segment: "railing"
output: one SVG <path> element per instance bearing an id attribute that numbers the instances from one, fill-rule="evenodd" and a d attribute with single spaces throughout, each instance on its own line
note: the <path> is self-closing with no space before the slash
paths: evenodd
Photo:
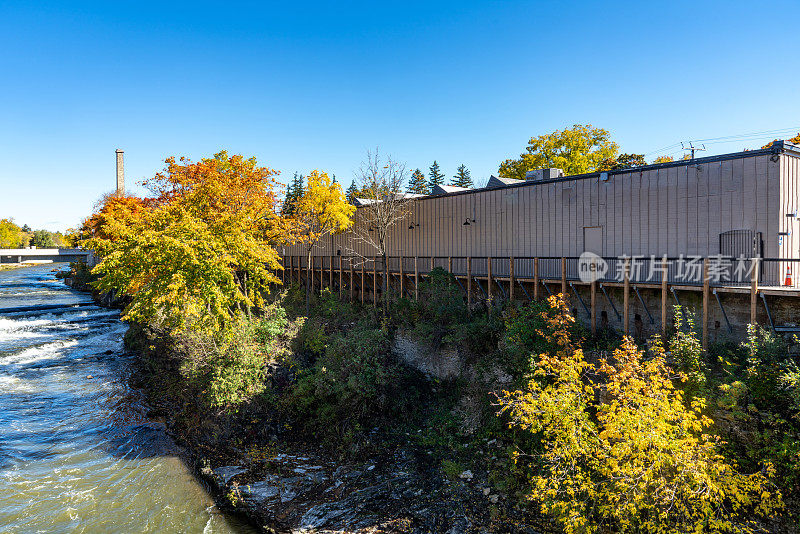
<path id="1" fill-rule="evenodd" d="M 800 289 L 800 258 L 763 258 L 758 260 L 718 256 L 644 257 L 601 257 L 599 275 L 594 279 L 601 284 L 623 283 L 627 269 L 628 281 L 635 284 L 662 284 L 666 270 L 666 282 L 670 285 L 693 286 L 702 287 L 706 276 L 711 287 L 748 287 L 752 284 L 754 271 L 758 270 L 758 286 L 763 287 L 783 287 Z M 389 256 L 387 269 L 394 275 L 402 274 L 427 276 L 433 268 L 441 268 L 459 277 L 467 277 L 470 272 L 473 277 L 486 278 L 490 275 L 494 278 L 509 279 L 512 275 L 518 280 L 565 281 L 587 283 L 584 269 L 588 260 L 577 257 L 471 257 Z M 313 256 L 311 269 L 324 272 L 344 270 L 349 271 L 352 264 L 354 271 L 383 272 L 381 257 L 339 256 Z M 308 259 L 302 255 L 284 258 L 284 268 L 306 270 Z"/>

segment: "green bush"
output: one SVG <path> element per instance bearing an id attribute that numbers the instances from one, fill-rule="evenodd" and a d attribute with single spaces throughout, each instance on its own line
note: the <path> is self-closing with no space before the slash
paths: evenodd
<path id="1" fill-rule="evenodd" d="M 798 372 L 798 360 L 796 355 L 789 355 L 786 343 L 772 332 L 762 327 L 754 325 L 748 325 L 748 340 L 742 345 L 748 350 L 748 355 L 746 372 L 747 382 L 752 394 L 753 400 L 758 407 L 783 414 L 788 414 L 792 406 L 791 396 L 787 394 L 787 384 L 791 384 L 793 375 Z"/>
<path id="2" fill-rule="evenodd" d="M 413 388 L 408 388 L 406 371 L 394 361 L 389 337 L 386 332 L 367 323 L 361 323 L 346 333 L 338 333 L 330 336 L 324 351 L 311 368 L 301 372 L 294 388 L 285 400 L 286 406 L 297 418 L 305 429 L 313 434 L 331 438 L 336 437 L 346 439 L 366 426 L 378 424 L 381 419 L 389 418 L 409 407 L 413 395 Z"/>
<path id="3" fill-rule="evenodd" d="M 235 412 L 242 404 L 263 393 L 268 389 L 269 373 L 268 364 L 288 359 L 289 351 L 280 341 L 292 332 L 285 310 L 278 305 L 268 305 L 259 318 L 249 319 L 241 317 L 221 335 L 212 337 L 207 334 L 195 332 L 187 332 L 180 335 L 179 340 L 185 359 L 182 370 L 187 379 L 201 391 L 204 400 L 212 407 Z"/>
<path id="4" fill-rule="evenodd" d="M 703 359 L 703 351 L 702 344 L 698 338 L 695 327 L 695 320 L 693 314 L 679 306 L 674 307 L 675 332 L 668 342 L 667 347 L 673 363 L 678 371 L 682 373 L 686 382 L 685 391 L 689 398 L 695 397 L 705 390 L 706 382 L 706 369 Z"/>

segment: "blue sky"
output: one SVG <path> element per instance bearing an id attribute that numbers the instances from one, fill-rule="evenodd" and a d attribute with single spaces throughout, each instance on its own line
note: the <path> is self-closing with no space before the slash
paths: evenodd
<path id="1" fill-rule="evenodd" d="M 347 186 L 367 150 L 374 147 L 424 171 L 435 158 L 449 177 L 464 162 L 479 180 L 495 172 L 500 161 L 519 154 L 530 137 L 581 122 L 609 129 L 624 151 L 657 155 L 657 149 L 682 141 L 800 127 L 800 57 L 797 53 L 796 2 L 630 2 L 376 2 L 282 3 L 18 2 L 2 0 L 0 8 L 0 217 L 54 230 L 77 225 L 100 195 L 114 188 L 114 149 L 124 148 L 128 184 L 160 171 L 166 156 L 204 157 L 221 149 L 257 157 L 260 163 L 282 171 L 283 178 L 317 168 L 332 172 Z M 755 136 L 726 143 L 707 143 L 708 153 L 724 153 L 764 144 Z"/>

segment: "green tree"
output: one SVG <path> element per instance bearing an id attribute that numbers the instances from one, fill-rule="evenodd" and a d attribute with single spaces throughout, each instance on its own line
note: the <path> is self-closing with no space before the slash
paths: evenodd
<path id="1" fill-rule="evenodd" d="M 457 169 L 456 174 L 450 184 L 450 185 L 467 188 L 473 188 L 473 182 L 469 171 L 463 163 Z"/>
<path id="2" fill-rule="evenodd" d="M 351 204 L 355 204 L 355 201 L 359 193 L 358 187 L 356 186 L 355 179 L 348 188 L 346 192 L 346 200 Z"/>
<path id="3" fill-rule="evenodd" d="M 35 230 L 33 233 L 32 244 L 38 248 L 55 248 L 57 244 L 52 233 L 46 230 Z"/>
<path id="4" fill-rule="evenodd" d="M 606 130 L 586 125 L 577 124 L 570 128 L 531 138 L 525 152 L 516 159 L 509 159 L 500 164 L 499 175 L 505 178 L 525 179 L 525 172 L 532 170 L 553 167 L 562 169 L 567 176 L 596 171 L 604 161 L 615 160 L 618 153 L 618 145 L 610 139 L 610 133 Z"/>
<path id="5" fill-rule="evenodd" d="M 428 188 L 432 191 L 435 186 L 444 184 L 445 175 L 441 171 L 438 162 L 435 160 L 429 169 L 429 175 Z"/>
<path id="6" fill-rule="evenodd" d="M 288 184 L 285 197 L 281 209 L 281 215 L 285 217 L 292 216 L 296 210 L 296 205 L 299 198 L 302 195 L 304 187 L 304 176 L 296 171 L 290 183 Z"/>
<path id="7" fill-rule="evenodd" d="M 425 195 L 430 194 L 430 189 L 427 183 L 425 176 L 420 169 L 415 169 L 410 177 L 408 185 L 407 192 L 417 194 L 421 194 Z"/>
<path id="8" fill-rule="evenodd" d="M 643 154 L 624 153 L 618 155 L 616 158 L 603 161 L 597 168 L 598 171 L 610 171 L 627 169 L 646 165 L 647 164 Z"/>

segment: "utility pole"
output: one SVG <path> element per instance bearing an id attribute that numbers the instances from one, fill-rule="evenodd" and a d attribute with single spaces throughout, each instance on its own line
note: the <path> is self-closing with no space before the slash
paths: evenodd
<path id="1" fill-rule="evenodd" d="M 682 150 L 691 152 L 691 160 L 695 159 L 695 152 L 698 151 L 705 151 L 706 149 L 703 143 L 702 148 L 696 147 L 695 147 L 691 141 L 688 141 L 688 149 L 682 141 L 681 144 Z"/>

